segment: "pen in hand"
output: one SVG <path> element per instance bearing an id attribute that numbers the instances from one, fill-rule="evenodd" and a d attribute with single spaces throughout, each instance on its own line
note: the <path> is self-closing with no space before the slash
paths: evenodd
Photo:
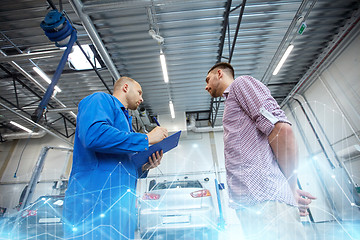
<path id="1" fill-rule="evenodd" d="M 157 126 L 161 126 L 160 125 L 155 116 L 153 116 L 153 119 L 157 125 Z"/>

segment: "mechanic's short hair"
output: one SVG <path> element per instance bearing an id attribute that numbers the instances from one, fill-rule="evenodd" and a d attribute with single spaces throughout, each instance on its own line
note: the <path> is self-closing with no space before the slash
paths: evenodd
<path id="1" fill-rule="evenodd" d="M 136 82 L 135 80 L 129 77 L 124 76 L 122 77 L 121 77 L 115 82 L 114 87 L 114 91 L 116 91 L 124 85 L 125 83 L 132 84 Z"/>

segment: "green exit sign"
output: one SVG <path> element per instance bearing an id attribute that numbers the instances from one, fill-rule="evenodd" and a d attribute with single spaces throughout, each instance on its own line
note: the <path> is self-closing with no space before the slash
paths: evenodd
<path id="1" fill-rule="evenodd" d="M 298 33 L 298 34 L 302 35 L 305 30 L 307 26 L 305 22 L 302 22 L 302 23 L 299 28 Z"/>

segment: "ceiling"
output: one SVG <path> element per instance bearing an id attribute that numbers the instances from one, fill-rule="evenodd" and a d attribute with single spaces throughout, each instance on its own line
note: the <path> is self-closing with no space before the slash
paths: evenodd
<path id="1" fill-rule="evenodd" d="M 208 69 L 218 61 L 231 61 L 237 75 L 251 75 L 266 84 L 274 97 L 279 103 L 283 102 L 318 57 L 359 8 L 359 0 L 347 0 L 337 1 L 325 0 L 311 1 L 289 0 L 267 1 L 262 0 L 236 1 L 147 0 L 122 1 L 108 0 L 72 0 L 68 1 L 22 0 L 3 0 L 0 9 L 0 131 L 2 136 L 23 132 L 9 122 L 14 121 L 35 131 L 42 129 L 57 135 L 64 139 L 72 138 L 75 130 L 77 107 L 80 100 L 91 93 L 99 91 L 111 92 L 113 83 L 119 76 L 128 76 L 136 80 L 142 85 L 144 101 L 141 107 L 151 116 L 169 114 L 169 100 L 172 100 L 176 112 L 195 113 L 198 121 L 208 122 L 214 125 L 221 125 L 223 104 L 221 99 L 212 99 L 205 90 L 205 79 Z M 62 91 L 56 94 L 50 101 L 45 115 L 35 127 L 29 120 L 42 99 L 48 85 L 32 68 L 36 65 L 52 78 L 64 52 L 46 37 L 40 26 L 41 21 L 53 7 L 64 11 L 76 29 L 79 44 L 94 44 L 106 65 L 97 71 L 91 70 L 76 71 L 66 64 L 57 85 Z M 277 76 L 271 74 L 290 43 L 296 46 Z M 164 82 L 159 58 L 160 48 L 166 56 L 169 79 L 169 84 Z M 150 28 L 165 39 L 161 44 L 149 35 Z M 307 27 L 302 35 L 296 33 L 302 21 L 306 22 Z"/>

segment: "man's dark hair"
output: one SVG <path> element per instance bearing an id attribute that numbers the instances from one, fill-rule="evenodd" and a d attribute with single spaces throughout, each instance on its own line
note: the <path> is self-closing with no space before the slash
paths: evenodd
<path id="1" fill-rule="evenodd" d="M 220 62 L 216 64 L 208 71 L 208 75 L 212 70 L 217 69 L 229 70 L 229 73 L 232 75 L 233 79 L 235 75 L 233 67 L 232 68 L 231 64 L 224 62 Z"/>

